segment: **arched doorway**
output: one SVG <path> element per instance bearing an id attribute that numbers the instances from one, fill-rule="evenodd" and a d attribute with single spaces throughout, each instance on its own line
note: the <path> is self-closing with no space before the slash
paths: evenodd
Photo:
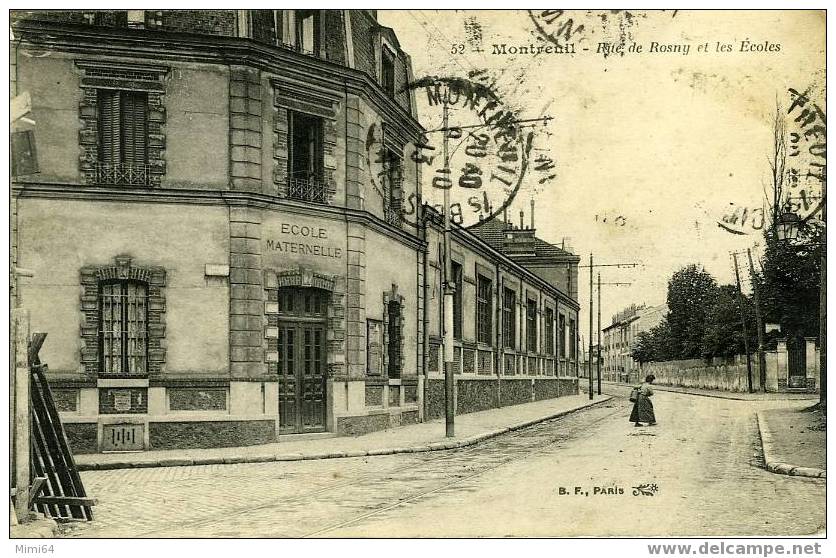
<path id="1" fill-rule="evenodd" d="M 326 351 L 327 311 L 329 299 L 329 291 L 311 287 L 280 287 L 278 291 L 278 378 L 280 434 L 315 432 L 326 430 L 326 394 L 327 360 Z"/>

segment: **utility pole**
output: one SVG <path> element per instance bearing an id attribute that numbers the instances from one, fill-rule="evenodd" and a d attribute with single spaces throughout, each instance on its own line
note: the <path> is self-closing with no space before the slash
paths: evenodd
<path id="1" fill-rule="evenodd" d="M 453 183 L 448 183 L 443 191 L 443 208 L 444 216 L 443 220 L 444 272 L 444 364 L 445 386 L 445 415 L 446 437 L 455 437 L 455 388 L 454 365 L 453 332 L 453 315 L 454 293 L 455 287 L 452 281 L 452 269 L 450 232 L 450 189 Z M 450 176 L 448 115 L 449 116 L 448 98 L 444 98 L 443 107 L 443 150 L 444 176 L 449 182 Z"/>
<path id="2" fill-rule="evenodd" d="M 737 259 L 737 253 L 733 251 L 732 255 L 733 257 L 737 288 L 738 300 L 740 309 L 743 333 L 744 337 L 744 347 L 746 354 L 748 389 L 749 394 L 753 392 L 753 383 L 751 363 L 748 340 L 748 334 L 745 317 L 745 313 L 738 266 Z"/>
<path id="3" fill-rule="evenodd" d="M 760 390 L 766 393 L 766 364 L 764 348 L 764 329 L 761 310 L 759 290 L 752 256 L 751 249 L 747 248 L 747 253 L 749 264 L 755 307 L 758 347 L 758 361 Z"/>
<path id="4" fill-rule="evenodd" d="M 597 391 L 598 395 L 602 395 L 601 361 L 601 275 L 599 271 L 597 274 L 598 292 L 597 319 L 597 341 L 596 362 L 597 384 Z"/>
<path id="5" fill-rule="evenodd" d="M 593 400 L 593 384 L 592 363 L 593 349 L 592 344 L 593 322 L 593 256 L 590 252 L 589 261 L 589 326 L 588 349 L 589 356 L 588 359 L 588 373 L 589 377 L 588 381 L 589 399 Z"/>

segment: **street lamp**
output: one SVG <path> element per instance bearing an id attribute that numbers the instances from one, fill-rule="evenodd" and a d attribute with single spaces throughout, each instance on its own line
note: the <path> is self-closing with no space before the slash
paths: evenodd
<path id="1" fill-rule="evenodd" d="M 776 233 L 779 240 L 786 243 L 793 243 L 797 238 L 800 230 L 801 220 L 799 216 L 792 212 L 784 212 L 779 218 L 776 229 Z"/>
<path id="2" fill-rule="evenodd" d="M 827 262 L 826 257 L 826 232 L 822 226 L 821 242 L 803 242 L 799 244 L 794 244 L 804 223 L 797 214 L 790 212 L 785 212 L 779 218 L 776 228 L 777 239 L 785 244 L 806 248 L 821 247 L 820 262 L 821 273 L 820 277 L 819 340 L 820 355 L 819 370 L 820 405 L 826 408 L 826 279 Z M 824 207 L 823 205 L 822 224 L 824 224 Z"/>

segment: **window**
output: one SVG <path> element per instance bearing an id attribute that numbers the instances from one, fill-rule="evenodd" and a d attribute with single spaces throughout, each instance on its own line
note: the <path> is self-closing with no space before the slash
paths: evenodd
<path id="1" fill-rule="evenodd" d="M 319 10 L 296 10 L 296 48 L 305 53 L 318 55 L 320 48 L 320 19 Z"/>
<path id="2" fill-rule="evenodd" d="M 545 338 L 545 350 L 547 355 L 554 355 L 555 350 L 554 337 L 554 310 L 546 307 L 545 312 L 544 334 Z"/>
<path id="3" fill-rule="evenodd" d="M 147 289 L 145 283 L 134 281 L 108 281 L 99 283 L 99 357 L 100 373 L 110 375 L 147 374 Z"/>
<path id="4" fill-rule="evenodd" d="M 526 347 L 528 352 L 537 352 L 537 302 L 531 299 L 527 299 L 526 312 Z"/>
<path id="5" fill-rule="evenodd" d="M 383 47 L 381 55 L 381 84 L 384 90 L 389 96 L 394 97 L 395 95 L 395 55 L 389 48 Z"/>
<path id="6" fill-rule="evenodd" d="M 97 179 L 97 183 L 136 185 L 148 185 L 147 144 L 148 133 L 147 116 L 148 112 L 147 93 L 143 92 L 101 89 L 97 91 L 97 99 L 99 123 Z"/>
<path id="7" fill-rule="evenodd" d="M 516 293 L 512 289 L 504 288 L 503 295 L 503 321 L 502 325 L 503 339 L 503 347 L 512 349 L 515 347 L 516 321 Z"/>
<path id="8" fill-rule="evenodd" d="M 456 262 L 452 262 L 452 279 L 455 289 L 453 300 L 453 337 L 458 340 L 462 340 L 463 310 L 462 306 L 463 296 L 462 290 L 463 286 L 462 276 L 463 270 L 462 265 Z"/>
<path id="9" fill-rule="evenodd" d="M 480 343 L 491 345 L 492 323 L 492 284 L 491 280 L 481 275 L 477 275 L 477 296 L 476 305 L 477 309 L 476 316 L 477 340 Z"/>
<path id="10" fill-rule="evenodd" d="M 323 136 L 323 122 L 321 118 L 289 110 L 289 161 L 288 165 L 289 171 L 287 194 L 289 198 L 318 203 L 325 203 L 327 199 L 327 190 L 323 177 L 324 159 Z"/>
<path id="11" fill-rule="evenodd" d="M 321 318 L 326 316 L 329 297 L 327 291 L 314 288 L 283 287 L 278 289 L 277 298 L 278 313 L 283 316 L 295 316 L 311 318 Z"/>
<path id="12" fill-rule="evenodd" d="M 399 225 L 401 217 L 402 195 L 402 180 L 403 168 L 402 159 L 394 151 L 387 149 L 385 153 L 384 169 L 385 173 L 386 217 L 387 222 Z"/>
<path id="13" fill-rule="evenodd" d="M 401 325 L 401 303 L 394 301 L 390 301 L 387 308 L 388 316 L 388 378 L 400 378 L 401 374 L 401 346 L 402 342 Z"/>
<path id="14" fill-rule="evenodd" d="M 566 322 L 564 314 L 559 314 L 559 329 L 558 327 L 559 336 L 558 343 L 559 341 L 559 358 L 567 358 L 566 337 Z"/>
<path id="15" fill-rule="evenodd" d="M 568 343 L 568 355 L 569 359 L 576 359 L 576 342 L 575 320 L 570 318 L 569 320 Z"/>

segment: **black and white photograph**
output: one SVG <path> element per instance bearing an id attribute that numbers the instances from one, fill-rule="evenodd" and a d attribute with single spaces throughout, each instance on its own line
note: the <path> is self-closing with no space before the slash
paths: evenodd
<path id="1" fill-rule="evenodd" d="M 826 10 L 821 6 L 612 9 L 431 5 L 311 9 L 172 4 L 161 9 L 97 2 L 91 7 L 17 2 L 9 8 L 9 416 L 10 550 L 15 554 L 133 556 L 143 548 L 174 555 L 159 539 L 200 539 L 176 552 L 201 552 L 216 539 L 262 539 L 259 553 L 307 552 L 300 539 L 546 539 L 537 554 L 606 548 L 614 555 L 820 555 L 826 547 L 826 171 Z M 159 541 L 145 548 L 123 539 Z"/>

